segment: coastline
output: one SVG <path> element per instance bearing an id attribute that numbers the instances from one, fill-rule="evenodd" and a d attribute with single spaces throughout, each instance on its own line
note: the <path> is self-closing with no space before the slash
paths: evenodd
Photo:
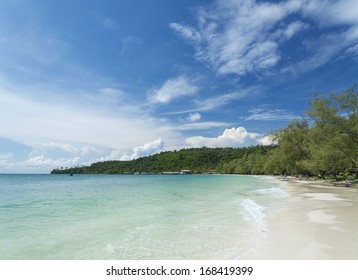
<path id="1" fill-rule="evenodd" d="M 256 249 L 242 257 L 242 259 L 255 260 L 345 260 L 358 259 L 358 189 L 354 188 L 336 187 L 329 183 L 320 181 L 303 181 L 292 178 L 281 179 L 287 183 L 282 187 L 289 195 L 287 202 L 280 210 L 267 214 L 267 225 L 268 227 L 266 239 L 263 244 L 258 246 Z"/>

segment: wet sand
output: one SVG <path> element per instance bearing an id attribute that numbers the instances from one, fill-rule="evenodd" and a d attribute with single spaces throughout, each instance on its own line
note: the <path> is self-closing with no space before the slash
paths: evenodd
<path id="1" fill-rule="evenodd" d="M 268 227 L 266 241 L 254 251 L 243 257 L 243 259 L 284 260 L 358 260 L 358 189 L 354 188 L 335 187 L 330 184 L 313 181 L 301 181 L 288 179 L 284 188 L 290 195 L 286 203 L 282 209 L 275 212 L 267 214 L 267 225 Z"/>

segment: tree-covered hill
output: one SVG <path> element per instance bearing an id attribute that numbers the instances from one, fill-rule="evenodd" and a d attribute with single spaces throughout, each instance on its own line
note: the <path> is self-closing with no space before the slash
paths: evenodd
<path id="1" fill-rule="evenodd" d="M 232 161 L 240 158 L 255 157 L 263 156 L 276 147 L 273 146 L 252 146 L 254 147 L 234 148 L 196 148 L 184 149 L 177 151 L 168 151 L 157 154 L 128 161 L 109 161 L 93 163 L 89 166 L 85 166 L 65 169 L 56 169 L 51 172 L 53 174 L 71 173 L 94 174 L 117 174 L 140 173 L 152 173 L 156 174 L 164 172 L 177 172 L 183 170 L 188 170 L 192 173 L 222 172 L 226 173 L 230 170 L 225 170 L 227 164 Z"/>

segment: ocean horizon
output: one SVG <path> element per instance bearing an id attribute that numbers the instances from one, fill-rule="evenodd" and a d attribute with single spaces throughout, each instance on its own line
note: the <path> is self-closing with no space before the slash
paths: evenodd
<path id="1" fill-rule="evenodd" d="M 269 230 L 266 224 L 266 215 L 283 208 L 289 194 L 281 188 L 286 183 L 270 176 L 225 175 L 86 175 L 12 174 L 0 174 L 0 259 L 63 259 L 67 260 L 84 259 L 130 259 L 134 260 L 155 259 L 239 259 L 250 253 L 263 243 Z"/>

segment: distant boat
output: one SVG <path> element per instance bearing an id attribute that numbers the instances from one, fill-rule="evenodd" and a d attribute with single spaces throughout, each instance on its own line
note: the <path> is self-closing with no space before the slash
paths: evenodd
<path id="1" fill-rule="evenodd" d="M 73 176 L 73 173 L 69 173 L 69 176 Z"/>

